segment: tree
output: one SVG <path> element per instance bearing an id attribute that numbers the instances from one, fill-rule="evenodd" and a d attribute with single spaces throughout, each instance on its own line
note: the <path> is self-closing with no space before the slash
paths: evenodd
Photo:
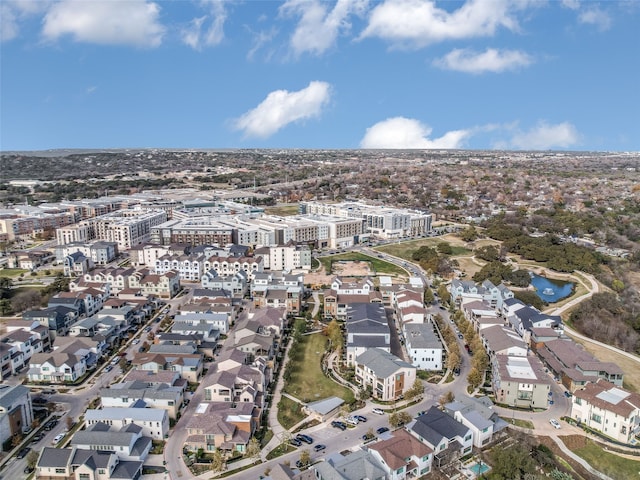
<path id="1" fill-rule="evenodd" d="M 492 478 L 499 480 L 510 480 L 518 478 L 524 478 L 526 474 L 530 474 L 535 473 L 535 463 L 529 452 L 529 446 L 516 443 L 506 448 L 500 446 L 494 447 L 491 452 L 492 468 Z"/>
<path id="2" fill-rule="evenodd" d="M 432 291 L 430 287 L 427 286 L 424 291 L 423 300 L 423 301 L 426 305 L 431 304 L 434 300 L 434 296 Z"/>
<path id="3" fill-rule="evenodd" d="M 438 401 L 439 404 L 442 409 L 446 404 L 453 402 L 455 399 L 455 394 L 451 391 L 447 391 L 446 393 L 441 396 L 440 397 Z"/>
<path id="4" fill-rule="evenodd" d="M 245 455 L 246 457 L 251 458 L 259 457 L 261 449 L 260 446 L 260 442 L 254 437 L 252 437 L 249 441 L 246 448 Z"/>
<path id="5" fill-rule="evenodd" d="M 412 418 L 410 414 L 404 411 L 394 412 L 389 415 L 389 424 L 394 428 L 401 426 L 411 421 Z"/>
<path id="6" fill-rule="evenodd" d="M 473 225 L 466 228 L 460 233 L 460 237 L 463 241 L 467 242 L 471 242 L 477 239 L 479 235 L 476 228 Z"/>
<path id="7" fill-rule="evenodd" d="M 4 298 L 0 300 L 0 316 L 4 316 L 11 312 L 11 304 L 10 300 Z"/>
<path id="8" fill-rule="evenodd" d="M 410 400 L 417 397 L 421 396 L 424 392 L 425 388 L 424 385 L 420 379 L 416 379 L 412 387 L 405 392 L 405 398 L 409 399 Z"/>
<path id="9" fill-rule="evenodd" d="M 303 449 L 300 453 L 299 459 L 302 464 L 305 465 L 309 464 L 311 459 L 311 455 L 309 450 L 307 449 Z"/>
<path id="10" fill-rule="evenodd" d="M 213 454 L 211 464 L 211 470 L 214 472 L 219 472 L 224 470 L 225 466 L 225 459 L 223 454 L 220 449 L 216 449 Z"/>
<path id="11" fill-rule="evenodd" d="M 332 319 L 329 323 L 325 329 L 325 335 L 329 338 L 331 342 L 331 346 L 332 350 L 336 350 L 341 348 L 343 339 L 342 330 L 340 325 L 336 319 Z"/>
<path id="12" fill-rule="evenodd" d="M 37 463 L 39 456 L 38 452 L 34 450 L 31 450 L 27 455 L 25 459 L 26 463 L 29 468 L 34 469 Z"/>
<path id="13" fill-rule="evenodd" d="M 13 285 L 13 282 L 11 278 L 2 276 L 4 277 L 0 277 L 0 298 L 5 298 L 9 296 L 10 295 L 10 291 Z"/>
<path id="14" fill-rule="evenodd" d="M 437 289 L 437 292 L 442 302 L 447 303 L 449 303 L 451 296 L 445 284 L 441 284 Z"/>

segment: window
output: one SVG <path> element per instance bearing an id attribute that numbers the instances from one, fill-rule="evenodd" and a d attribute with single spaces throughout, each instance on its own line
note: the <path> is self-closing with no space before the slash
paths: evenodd
<path id="1" fill-rule="evenodd" d="M 602 418 L 601 416 L 594 413 L 591 417 L 591 420 L 597 423 L 602 423 Z"/>
<path id="2" fill-rule="evenodd" d="M 64 468 L 56 468 L 55 471 L 55 473 L 60 474 L 64 474 L 66 473 L 66 469 Z"/>

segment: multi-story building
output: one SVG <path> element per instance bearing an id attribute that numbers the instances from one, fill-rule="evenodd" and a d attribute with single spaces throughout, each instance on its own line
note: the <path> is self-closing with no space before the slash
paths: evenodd
<path id="1" fill-rule="evenodd" d="M 285 274 L 276 271 L 267 273 L 255 273 L 250 286 L 251 294 L 254 306 L 258 308 L 268 307 L 277 308 L 284 308 L 290 313 L 296 314 L 300 312 L 302 307 L 302 301 L 304 294 L 304 276 L 301 274 Z"/>
<path id="2" fill-rule="evenodd" d="M 357 358 L 369 349 L 377 348 L 390 353 L 390 341 L 391 335 L 384 307 L 379 303 L 352 303 L 348 305 L 345 323 L 346 337 L 346 354 L 347 366 L 354 366 Z"/>
<path id="3" fill-rule="evenodd" d="M 355 373 L 356 383 L 363 388 L 371 388 L 373 397 L 382 401 L 391 401 L 396 400 L 412 387 L 417 377 L 415 367 L 390 353 L 378 348 L 371 348 L 356 358 Z"/>
<path id="4" fill-rule="evenodd" d="M 192 246 L 205 245 L 225 245 L 234 243 L 234 228 L 221 222 L 218 218 L 207 216 L 200 216 L 195 218 L 170 220 L 154 226 L 152 229 L 150 239 L 154 244 L 167 245 L 174 243 L 187 244 Z"/>
<path id="5" fill-rule="evenodd" d="M 150 437 L 155 440 L 163 441 L 168 437 L 169 431 L 169 416 L 167 410 L 139 407 L 106 407 L 101 409 L 88 409 L 85 413 L 85 426 L 90 426 L 99 423 L 107 424 L 116 429 L 120 429 L 132 423 L 142 428 L 141 432 L 143 436 Z"/>
<path id="6" fill-rule="evenodd" d="M 0 386 L 0 443 L 4 443 L 15 435 L 20 435 L 29 430 L 34 419 L 30 390 L 22 385 L 16 385 L 12 386 L 4 384 Z"/>
<path id="7" fill-rule="evenodd" d="M 74 216 L 68 212 L 58 211 L 46 211 L 37 207 L 25 206 L 20 206 L 13 209 L 0 211 L 0 240 L 11 242 L 17 240 L 27 240 L 35 237 L 39 235 L 44 237 L 53 236 L 57 228 L 62 228 L 75 222 Z"/>
<path id="8" fill-rule="evenodd" d="M 430 323 L 408 323 L 403 326 L 403 335 L 405 343 L 405 347 L 413 365 L 419 369 L 430 371 L 439 371 L 443 370 L 444 347 L 434 328 L 434 324 Z"/>
<path id="9" fill-rule="evenodd" d="M 55 248 L 56 254 L 56 260 L 61 263 L 68 256 L 76 252 L 81 252 L 86 258 L 90 258 L 94 265 L 105 265 L 115 260 L 118 254 L 118 246 L 116 242 L 97 241 L 86 243 L 71 243 L 59 245 Z"/>
<path id="10" fill-rule="evenodd" d="M 45 447 L 41 450 L 36 467 L 36 479 L 41 480 L 117 480 L 127 479 L 138 480 L 142 477 L 143 461 L 122 460 L 113 452 L 98 450 L 86 450 L 75 447 L 62 449 L 49 447 Z"/>
<path id="11" fill-rule="evenodd" d="M 582 388 L 574 392 L 571 407 L 571 417 L 580 424 L 600 432 L 613 440 L 627 444 L 632 444 L 640 433 L 640 394 L 628 391 L 621 387 L 601 379 L 599 379 L 593 383 L 588 383 Z"/>
<path id="12" fill-rule="evenodd" d="M 520 408 L 528 408 L 547 409 L 551 382 L 544 370 L 544 367 L 538 358 L 534 356 L 523 357 L 519 356 L 497 355 L 492 361 L 492 369 L 493 389 L 495 394 L 496 402 Z"/>
<path id="13" fill-rule="evenodd" d="M 433 449 L 420 441 L 414 436 L 404 429 L 394 431 L 392 438 L 379 441 L 366 446 L 371 455 L 380 462 L 386 473 L 386 478 L 390 480 L 399 480 L 421 478 L 430 472 L 431 468 Z"/>
<path id="14" fill-rule="evenodd" d="M 265 247 L 257 248 L 254 252 L 254 254 L 262 257 L 264 262 L 264 268 L 270 270 L 286 271 L 290 272 L 297 271 L 309 271 L 311 268 L 311 251 L 307 244 L 303 245 L 288 244 L 290 245 Z"/>

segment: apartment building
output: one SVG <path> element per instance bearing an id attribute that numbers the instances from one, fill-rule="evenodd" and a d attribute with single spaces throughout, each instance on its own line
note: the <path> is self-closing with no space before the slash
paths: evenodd
<path id="1" fill-rule="evenodd" d="M 549 400 L 548 395 L 551 390 L 551 382 L 545 371 L 541 361 L 535 356 L 523 356 L 496 355 L 492 362 L 492 379 L 496 402 L 520 408 L 528 408 L 547 409 Z"/>
<path id="2" fill-rule="evenodd" d="M 416 367 L 402 360 L 390 353 L 378 348 L 371 348 L 357 357 L 355 367 L 355 381 L 361 388 L 371 388 L 373 398 L 384 401 L 392 401 L 397 399 L 413 386 L 416 379 Z"/>

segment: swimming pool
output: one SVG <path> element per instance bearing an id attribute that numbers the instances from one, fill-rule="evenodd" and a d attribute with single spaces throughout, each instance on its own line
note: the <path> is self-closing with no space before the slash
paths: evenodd
<path id="1" fill-rule="evenodd" d="M 490 469 L 490 467 L 484 463 L 476 463 L 466 468 L 469 468 L 476 476 L 480 475 L 484 473 Z"/>

